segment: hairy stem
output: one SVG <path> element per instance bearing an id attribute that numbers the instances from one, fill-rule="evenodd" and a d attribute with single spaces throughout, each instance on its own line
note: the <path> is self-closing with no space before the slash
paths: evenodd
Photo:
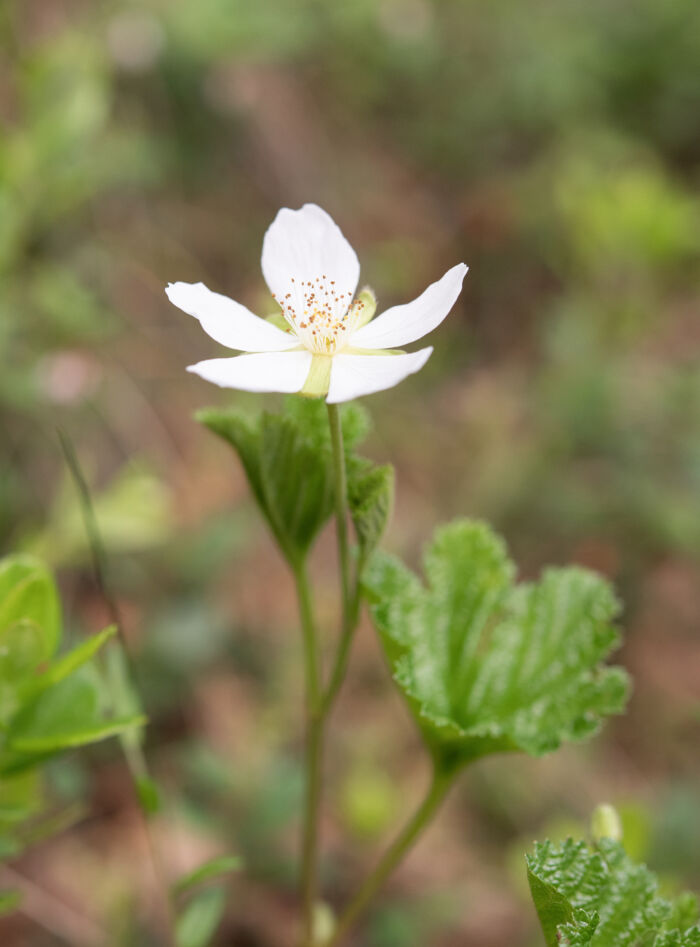
<path id="1" fill-rule="evenodd" d="M 454 773 L 435 770 L 428 792 L 419 807 L 392 844 L 387 850 L 374 870 L 367 878 L 339 919 L 334 934 L 324 947 L 336 947 L 342 940 L 382 887 L 388 878 L 405 857 L 434 816 L 444 799 L 454 777 Z"/>

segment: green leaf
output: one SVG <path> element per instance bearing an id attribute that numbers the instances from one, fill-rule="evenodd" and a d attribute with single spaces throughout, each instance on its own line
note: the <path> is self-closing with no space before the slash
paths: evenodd
<path id="1" fill-rule="evenodd" d="M 40 810 L 42 803 L 39 774 L 38 770 L 29 770 L 23 773 L 7 778 L 0 779 L 0 826 L 11 826 L 22 822 L 34 815 Z"/>
<path id="2" fill-rule="evenodd" d="M 0 640 L 14 625 L 31 623 L 39 631 L 41 639 L 39 661 L 48 659 L 55 653 L 61 638 L 61 620 L 60 605 L 54 579 L 45 565 L 33 556 L 16 554 L 0 560 Z"/>
<path id="3" fill-rule="evenodd" d="M 229 873 L 240 871 L 243 863 L 239 856 L 231 855 L 221 855 L 211 859 L 178 880 L 175 886 L 176 893 L 180 895 L 187 893 L 198 886 L 213 879 Z"/>
<path id="4" fill-rule="evenodd" d="M 0 773 L 16 771 L 62 750 L 101 740 L 144 722 L 141 716 L 112 719 L 105 717 L 102 708 L 101 683 L 92 667 L 85 665 L 39 695 L 20 710 L 10 723 L 0 755 Z"/>
<path id="5" fill-rule="evenodd" d="M 352 471 L 348 479 L 348 498 L 350 511 L 358 541 L 360 552 L 360 571 L 379 543 L 388 523 L 393 508 L 394 490 L 394 471 L 392 465 L 376 466 L 370 465 L 367 469 Z"/>
<path id="6" fill-rule="evenodd" d="M 106 642 L 115 635 L 117 630 L 116 626 L 109 626 L 101 632 L 86 639 L 78 646 L 54 662 L 32 682 L 31 686 L 26 696 L 34 697 L 46 690 L 60 683 L 93 658 Z"/>
<path id="7" fill-rule="evenodd" d="M 20 621 L 7 628 L 0 636 L 0 725 L 5 726 L 10 717 L 16 712 L 21 703 L 21 690 L 23 685 L 32 678 L 42 659 L 45 648 L 45 636 L 39 627 L 30 621 Z"/>
<path id="8" fill-rule="evenodd" d="M 561 925 L 573 921 L 574 917 L 573 907 L 569 901 L 559 892 L 555 886 L 542 880 L 528 868 L 528 880 L 533 901 L 536 907 L 547 945 L 558 944 L 557 931 Z"/>
<path id="9" fill-rule="evenodd" d="M 207 947 L 217 928 L 223 916 L 225 905 L 225 893 L 221 887 L 205 889 L 192 898 L 179 916 L 176 927 L 176 937 L 178 947 Z"/>
<path id="10" fill-rule="evenodd" d="M 619 641 L 611 622 L 619 607 L 609 586 L 603 579 L 581 568 L 549 569 L 537 583 L 513 584 L 514 568 L 500 539 L 483 523 L 463 519 L 438 530 L 424 558 L 427 587 L 396 558 L 375 553 L 362 583 L 374 620 L 397 683 L 402 690 L 434 755 L 446 765 L 458 766 L 488 753 L 521 750 L 533 755 L 545 754 L 568 740 L 582 740 L 595 732 L 605 716 L 622 711 L 627 694 L 626 672 L 600 664 Z"/>
<path id="11" fill-rule="evenodd" d="M 634 863 L 627 855 L 619 842 L 604 838 L 594 850 L 584 842 L 569 839 L 560 845 L 547 842 L 537 844 L 534 855 L 528 856 L 528 876 L 533 899 L 548 947 L 662 947 L 695 947 L 700 944 L 700 928 L 688 926 L 697 918 L 697 904 L 692 895 L 684 894 L 675 905 L 658 894 L 658 880 L 645 866 Z"/>
<path id="12" fill-rule="evenodd" d="M 694 927 L 684 931 L 676 930 L 660 934 L 653 943 L 653 947 L 700 947 L 700 927 Z"/>
<path id="13" fill-rule="evenodd" d="M 286 558 L 294 565 L 306 555 L 319 532 L 333 512 L 333 472 L 330 439 L 324 402 L 297 398 L 288 400 L 284 415 L 274 415 L 266 412 L 253 420 L 237 410 L 209 409 L 198 413 L 197 419 L 232 446 L 239 456 L 256 501 Z M 343 414 L 345 448 L 349 452 L 366 430 L 365 416 L 362 412 L 345 410 Z"/>

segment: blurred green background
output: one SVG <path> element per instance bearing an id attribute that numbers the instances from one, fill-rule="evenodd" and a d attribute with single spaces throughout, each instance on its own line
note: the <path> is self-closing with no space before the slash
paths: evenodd
<path id="1" fill-rule="evenodd" d="M 217 353 L 196 322 L 169 305 L 162 289 L 169 280 L 200 280 L 266 314 L 270 304 L 258 267 L 262 236 L 278 208 L 315 200 L 333 215 L 354 245 L 382 307 L 410 299 L 460 259 L 471 265 L 462 296 L 432 341 L 437 351 L 421 375 L 366 402 L 376 420 L 370 453 L 398 467 L 397 509 L 386 543 L 413 561 L 435 522 L 463 513 L 489 518 L 506 537 L 525 577 L 549 562 L 578 561 L 613 579 L 625 603 L 623 660 L 636 679 L 630 711 L 593 743 L 537 762 L 512 757 L 480 765 L 467 775 L 438 821 L 390 885 L 355 942 L 364 947 L 533 947 L 540 943 L 526 890 L 523 855 L 536 837 L 582 833 L 593 805 L 608 800 L 622 809 L 630 851 L 662 874 L 667 885 L 700 885 L 700 281 L 700 4 L 693 0 L 151 0 L 4 0 L 0 8 L 0 535 L 1 549 L 32 549 L 58 569 L 73 635 L 95 630 L 108 620 L 94 586 L 75 494 L 63 464 L 56 428 L 70 435 L 90 477 L 149 717 L 148 753 L 167 800 L 156 834 L 174 876 L 221 848 L 243 853 L 248 871 L 231 882 L 230 909 L 218 943 L 249 947 L 293 945 L 302 727 L 299 643 L 291 582 L 253 508 L 241 472 L 225 449 L 191 420 L 194 408 L 215 403 L 261 404 L 264 399 L 218 391 L 184 372 L 186 364 Z M 331 901 L 342 901 L 421 791 L 427 774 L 415 733 L 389 683 L 371 629 L 363 626 L 329 747 L 323 883 Z M 108 932 L 109 945 L 151 945 L 152 886 L 138 812 L 116 747 L 104 745 L 54 768 L 55 810 L 83 803 L 71 827 L 24 858 L 17 870 Z M 71 941 L 50 906 L 0 921 L 2 947 L 42 947 Z M 336 593 L 331 534 L 318 550 L 319 607 L 333 641 Z"/>

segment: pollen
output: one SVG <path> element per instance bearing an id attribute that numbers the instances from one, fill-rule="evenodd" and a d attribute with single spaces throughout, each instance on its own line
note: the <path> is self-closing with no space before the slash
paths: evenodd
<path id="1" fill-rule="evenodd" d="M 290 290 L 275 297 L 287 322 L 303 346 L 315 354 L 332 355 L 343 349 L 348 343 L 350 336 L 356 327 L 364 305 L 359 299 L 352 303 L 352 292 L 341 293 L 337 288 L 335 280 L 330 280 L 324 275 L 298 282 L 291 278 Z"/>

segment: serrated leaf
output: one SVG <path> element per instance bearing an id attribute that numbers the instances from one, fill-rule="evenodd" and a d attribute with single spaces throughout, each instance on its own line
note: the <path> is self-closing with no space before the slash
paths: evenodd
<path id="1" fill-rule="evenodd" d="M 198 413 L 197 419 L 232 446 L 239 456 L 255 499 L 287 559 L 293 564 L 299 562 L 307 553 L 316 537 L 333 512 L 333 472 L 330 439 L 324 403 L 297 398 L 288 400 L 284 415 L 274 415 L 266 412 L 253 420 L 237 410 L 209 409 Z M 366 426 L 364 413 L 347 409 L 343 414 L 345 448 L 348 452 L 363 434 Z"/>
<path id="2" fill-rule="evenodd" d="M 528 869 L 528 881 L 532 897 L 536 907 L 547 945 L 557 944 L 557 933 L 560 926 L 573 920 L 574 914 L 572 905 L 553 885 L 544 881 Z"/>
<path id="3" fill-rule="evenodd" d="M 177 947 L 207 947 L 221 920 L 225 909 L 225 892 L 220 886 L 203 890 L 193 897 L 181 913 L 177 921 L 176 930 Z"/>
<path id="4" fill-rule="evenodd" d="M 200 885 L 226 874 L 240 871 L 242 867 L 242 861 L 239 856 L 231 855 L 220 855 L 209 860 L 178 880 L 175 886 L 176 893 L 180 895 L 185 894 Z"/>
<path id="5" fill-rule="evenodd" d="M 534 855 L 528 856 L 527 863 L 531 891 L 548 947 L 652 947 L 696 947 L 700 928 L 672 927 L 692 915 L 689 895 L 683 896 L 680 915 L 673 904 L 658 894 L 658 880 L 645 866 L 636 864 L 628 857 L 620 843 L 609 839 L 602 839 L 596 849 L 592 849 L 584 842 L 569 839 L 560 845 L 547 842 L 537 844 Z"/>
<path id="6" fill-rule="evenodd" d="M 609 585 L 597 575 L 579 568 L 548 569 L 538 583 L 513 584 L 514 569 L 503 544 L 485 523 L 463 520 L 439 529 L 424 558 L 427 587 L 396 558 L 376 553 L 366 571 L 363 586 L 375 624 L 398 683 L 435 755 L 455 766 L 493 752 L 521 750 L 535 756 L 553 750 L 566 740 L 580 740 L 594 733 L 605 716 L 622 711 L 628 691 L 625 671 L 600 664 L 619 641 L 611 622 L 618 606 Z"/>
<path id="7" fill-rule="evenodd" d="M 694 927 L 684 931 L 677 930 L 658 935 L 652 947 L 700 947 L 700 928 Z"/>
<path id="8" fill-rule="evenodd" d="M 361 571 L 364 564 L 375 550 L 385 530 L 392 512 L 394 495 L 394 471 L 392 465 L 374 466 L 368 463 L 368 468 L 353 470 L 348 479 L 348 495 L 349 507 L 359 546 Z"/>

